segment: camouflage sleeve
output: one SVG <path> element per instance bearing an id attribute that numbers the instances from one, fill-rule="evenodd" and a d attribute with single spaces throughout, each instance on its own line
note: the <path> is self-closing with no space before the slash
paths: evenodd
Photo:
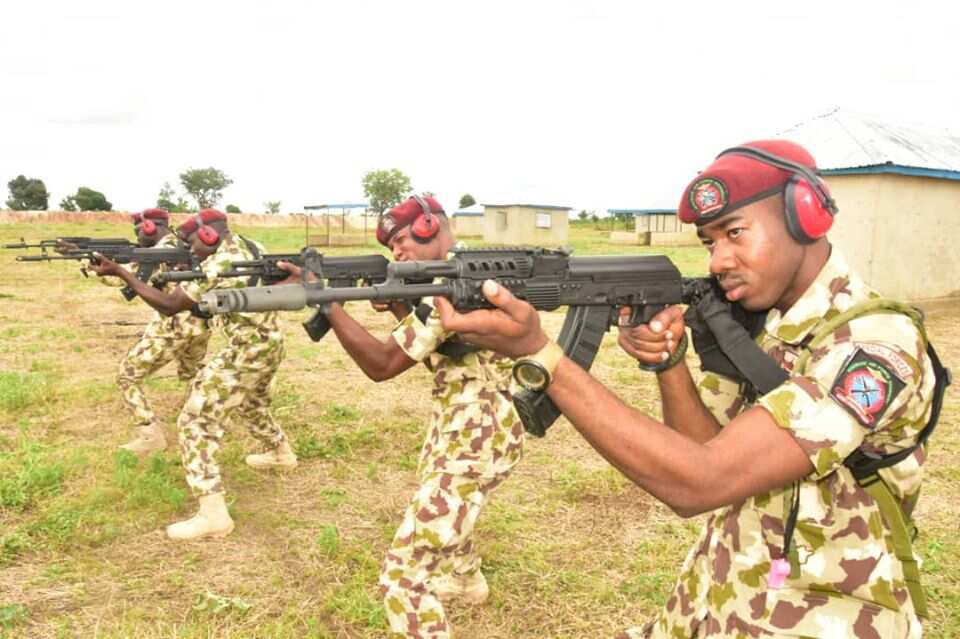
<path id="1" fill-rule="evenodd" d="M 705 372 L 701 376 L 697 386 L 697 390 L 701 400 L 705 406 L 721 425 L 725 426 L 742 411 L 745 405 L 745 400 L 740 388 L 740 384 L 726 377 L 713 372 Z"/>
<path id="2" fill-rule="evenodd" d="M 217 288 L 222 288 L 240 285 L 244 286 L 246 281 L 241 278 L 220 278 L 220 273 L 230 269 L 235 256 L 228 253 L 222 254 L 216 253 L 209 257 L 200 265 L 205 275 L 205 279 L 186 282 L 181 284 L 182 289 L 191 300 L 198 302 L 203 294 Z"/>
<path id="3" fill-rule="evenodd" d="M 905 316 L 884 314 L 861 317 L 838 329 L 821 347 L 814 350 L 806 369 L 760 399 L 758 404 L 767 409 L 779 426 L 789 430 L 809 457 L 815 469 L 813 477 L 817 479 L 827 476 L 842 464 L 843 460 L 866 440 L 903 440 L 904 436 L 916 435 L 916 428 L 905 434 L 906 414 L 923 416 L 930 398 L 921 391 L 924 384 L 919 362 L 925 359 L 922 339 L 912 321 Z"/>
<path id="4" fill-rule="evenodd" d="M 415 361 L 420 362 L 436 350 L 444 341 L 454 334 L 443 329 L 437 309 L 433 305 L 433 298 L 424 298 L 420 305 L 403 319 L 392 332 L 392 337 L 406 354 Z"/>

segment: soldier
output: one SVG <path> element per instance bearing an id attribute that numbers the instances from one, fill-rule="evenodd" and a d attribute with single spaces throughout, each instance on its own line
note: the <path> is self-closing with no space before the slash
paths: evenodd
<path id="1" fill-rule="evenodd" d="M 158 424 L 144 392 L 143 383 L 146 378 L 172 360 L 176 360 L 178 378 L 183 382 L 189 382 L 197 373 L 205 355 L 210 334 L 206 320 L 185 311 L 167 317 L 156 311 L 147 325 L 141 337 L 130 349 L 121 363 L 117 381 L 124 403 L 137 421 L 138 436 L 132 441 L 119 447 L 137 454 L 148 454 L 165 449 L 167 444 L 162 428 Z M 176 248 L 179 244 L 176 236 L 169 228 L 169 213 L 162 209 L 147 209 L 133 216 L 139 244 L 143 247 Z M 168 283 L 167 292 L 177 285 Z"/>
<path id="2" fill-rule="evenodd" d="M 543 387 L 584 437 L 625 475 L 684 517 L 713 511 L 684 565 L 674 590 L 660 614 L 643 628 L 630 629 L 621 637 L 919 637 L 926 608 L 910 537 L 910 515 L 920 488 L 924 450 L 919 447 L 936 421 L 939 400 L 949 377 L 928 345 L 919 315 L 904 305 L 878 298 L 825 237 L 837 209 L 825 185 L 815 174 L 814 158 L 799 145 L 782 140 L 757 142 L 725 151 L 685 189 L 678 212 L 682 222 L 693 223 L 710 256 L 710 270 L 727 300 L 749 311 L 768 312 L 758 339 L 763 360 L 774 359 L 780 384 L 758 399 L 747 382 L 708 372 L 696 386 L 683 357 L 687 341 L 683 311 L 677 306 L 662 311 L 647 325 L 621 331 L 619 344 L 645 368 L 656 370 L 665 424 L 634 411 L 568 359 L 543 333 L 534 309 L 491 281 L 484 284 L 486 295 L 499 309 L 459 315 L 444 299 L 438 303 L 443 325 L 472 341 L 518 358 L 516 367 L 528 384 Z"/>
<path id="3" fill-rule="evenodd" d="M 489 592 L 473 538 L 475 523 L 492 492 L 506 479 L 522 455 L 524 432 L 509 390 L 512 361 L 491 351 L 468 347 L 453 333 L 442 328 L 432 298 L 425 298 L 411 311 L 395 303 L 390 308 L 400 321 L 388 340 L 381 342 L 355 321 L 338 305 L 331 305 L 326 316 L 344 348 L 366 374 L 375 381 L 392 379 L 422 361 L 434 376 L 432 411 L 418 466 L 419 487 L 413 495 L 384 560 L 379 580 L 392 637 L 445 638 L 451 635 L 443 603 L 454 598 L 476 605 L 485 601 Z M 377 239 L 391 250 L 397 261 L 445 259 L 456 243 L 447 218 L 436 198 L 415 195 L 382 215 L 377 231 Z M 297 277 L 300 270 L 288 263 L 283 266 Z"/>
<path id="4" fill-rule="evenodd" d="M 271 383 L 284 354 L 283 339 L 276 312 L 259 314 L 238 313 L 218 316 L 211 320 L 227 340 L 226 346 L 210 359 L 193 380 L 188 397 L 178 419 L 179 438 L 187 482 L 200 504 L 199 512 L 193 518 L 167 526 L 169 538 L 181 540 L 227 536 L 235 526 L 226 508 L 220 470 L 215 458 L 223 433 L 223 425 L 232 413 L 246 419 L 250 434 L 264 445 L 265 453 L 247 455 L 245 462 L 253 468 L 294 468 L 297 464 L 297 459 L 281 429 L 274 422 L 269 411 Z M 258 244 L 229 232 L 226 214 L 206 208 L 178 228 L 180 239 L 188 244 L 195 257 L 199 259 L 206 278 L 166 291 L 160 291 L 140 281 L 115 263 L 105 259 L 90 266 L 97 274 L 118 276 L 149 304 L 168 317 L 194 308 L 203 293 L 216 288 L 227 288 L 247 285 L 241 278 L 220 278 L 219 273 L 230 269 L 233 261 L 257 259 L 264 249 Z"/>

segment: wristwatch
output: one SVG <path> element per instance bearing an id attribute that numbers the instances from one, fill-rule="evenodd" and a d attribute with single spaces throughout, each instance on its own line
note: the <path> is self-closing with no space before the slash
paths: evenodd
<path id="1" fill-rule="evenodd" d="M 513 366 L 513 376 L 519 385 L 525 389 L 533 391 L 544 391 L 552 381 L 556 369 L 564 354 L 563 349 L 555 342 L 551 340 L 540 350 L 533 354 L 522 357 L 516 360 Z"/>

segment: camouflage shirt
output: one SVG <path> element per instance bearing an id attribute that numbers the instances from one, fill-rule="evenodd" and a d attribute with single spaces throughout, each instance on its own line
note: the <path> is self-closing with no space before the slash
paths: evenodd
<path id="1" fill-rule="evenodd" d="M 444 330 L 432 298 L 425 298 L 415 311 L 402 320 L 393 332 L 393 339 L 412 360 L 424 363 L 434 375 L 433 402 L 430 424 L 420 459 L 420 473 L 440 472 L 480 478 L 492 478 L 510 471 L 522 456 L 524 430 L 512 402 L 510 391 L 512 360 L 489 350 L 464 349 L 470 352 L 443 354 L 437 350 L 447 341 L 462 346 L 455 334 Z"/>
<path id="2" fill-rule="evenodd" d="M 214 253 L 202 261 L 201 268 L 206 276 L 206 280 L 196 280 L 184 283 L 181 288 L 192 301 L 199 302 L 203 294 L 215 289 L 247 287 L 247 278 L 224 278 L 219 276 L 221 272 L 230 270 L 234 261 L 246 261 L 256 259 L 250 250 L 239 237 L 232 235 L 223 241 Z M 273 341 L 279 349 L 283 343 L 283 337 L 279 325 L 279 314 L 275 311 L 261 313 L 242 313 L 238 312 L 214 315 L 210 321 L 212 326 L 218 328 L 228 340 L 231 346 L 241 348 L 266 341 Z M 265 252 L 261 244 L 254 242 L 260 252 Z"/>
<path id="3" fill-rule="evenodd" d="M 885 638 L 919 637 L 922 632 L 903 578 L 902 565 L 894 554 L 890 532 L 872 498 L 857 483 L 842 461 L 858 448 L 890 454 L 912 445 L 926 422 L 935 378 L 920 331 L 908 316 L 894 312 L 861 315 L 835 329 L 812 353 L 803 371 L 792 371 L 808 337 L 812 337 L 825 322 L 864 300 L 879 297 L 849 268 L 836 248 L 813 284 L 785 314 L 771 310 L 759 340 L 762 348 L 794 376 L 756 402 L 768 410 L 779 426 L 790 431 L 812 462 L 815 471 L 798 483 L 799 509 L 793 541 L 799 560 L 799 573 L 790 574 L 781 585 L 767 583 L 771 560 L 782 556 L 786 520 L 795 494 L 790 485 L 713 512 L 687 558 L 679 580 L 662 613 L 649 629 L 655 637 L 750 637 L 785 636 Z M 743 389 L 731 380 L 707 372 L 698 386 L 702 400 L 723 426 L 749 406 Z M 909 514 L 918 494 L 924 456 L 921 450 L 880 474 Z"/>
<path id="4" fill-rule="evenodd" d="M 196 317 L 187 311 L 181 312 L 171 316 L 166 316 L 156 311 L 148 324 L 148 331 L 151 335 L 166 336 L 176 336 L 180 338 L 189 338 L 198 337 L 208 330 L 207 320 Z M 175 233 L 169 233 L 160 239 L 153 248 L 176 248 L 180 246 Z M 120 288 L 126 285 L 122 279 L 115 277 L 108 276 L 100 278 L 101 282 L 108 286 Z M 136 274 L 137 266 L 133 263 L 121 264 L 121 267 L 131 273 Z M 153 275 L 157 275 L 171 270 L 171 267 L 165 264 L 160 264 Z M 164 288 L 165 292 L 169 293 L 178 285 L 174 283 L 168 283 Z"/>

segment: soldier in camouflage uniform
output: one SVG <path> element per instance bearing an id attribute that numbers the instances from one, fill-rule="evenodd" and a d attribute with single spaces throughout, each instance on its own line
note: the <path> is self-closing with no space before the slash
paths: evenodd
<path id="1" fill-rule="evenodd" d="M 166 438 L 144 393 L 143 381 L 170 361 L 176 361 L 178 377 L 182 382 L 190 382 L 199 370 L 206 352 L 210 334 L 206 320 L 185 311 L 168 317 L 156 312 L 145 328 L 141 337 L 130 349 L 121 363 L 117 381 L 124 403 L 137 421 L 138 437 L 120 447 L 138 454 L 149 454 L 166 448 Z M 142 247 L 175 248 L 180 244 L 168 226 L 169 214 L 164 209 L 148 209 L 134 216 L 135 226 L 139 242 Z M 167 284 L 167 293 L 177 284 Z M 159 273 L 169 269 L 165 266 L 161 266 Z M 101 278 L 106 282 L 116 278 Z"/>
<path id="2" fill-rule="evenodd" d="M 643 365 L 657 370 L 665 424 L 631 410 L 566 358 L 547 365 L 554 375 L 548 393 L 592 445 L 625 474 L 684 517 L 713 511 L 684 565 L 679 580 L 660 614 L 644 627 L 628 630 L 620 637 L 857 637 L 867 639 L 920 637 L 925 605 L 906 526 L 922 478 L 923 448 L 913 449 L 928 419 L 937 378 L 919 316 L 879 298 L 850 268 L 824 235 L 836 210 L 825 186 L 813 175 L 814 159 L 800 146 L 783 140 L 753 142 L 745 149 L 725 152 L 687 187 L 678 212 L 684 222 L 698 224 L 698 234 L 710 253 L 710 268 L 728 300 L 749 311 L 768 312 L 758 344 L 787 374 L 779 386 L 755 400 L 747 384 L 708 372 L 696 386 L 683 358 L 686 342 L 682 308 L 666 308 L 648 325 L 621 330 L 620 345 Z M 439 304 L 444 326 L 473 341 L 524 359 L 542 360 L 557 348 L 549 343 L 530 307 L 489 282 L 486 293 L 500 310 L 458 314 L 445 301 Z M 910 456 L 877 472 L 879 482 L 858 481 L 843 460 L 860 449 L 877 457 L 905 450 Z"/>
<path id="3" fill-rule="evenodd" d="M 473 604 L 485 602 L 489 592 L 473 537 L 475 524 L 490 495 L 508 476 L 522 455 L 524 431 L 509 394 L 512 361 L 494 352 L 469 347 L 441 326 L 432 298 L 425 298 L 411 311 L 396 305 L 390 308 L 401 322 L 384 343 L 375 338 L 335 304 L 328 311 L 328 320 L 345 349 L 370 378 L 379 381 L 390 379 L 421 362 L 434 374 L 432 411 L 418 466 L 419 487 L 411 499 L 384 560 L 379 580 L 392 637 L 443 639 L 452 636 L 443 603 L 454 599 Z M 431 196 L 414 196 L 387 212 L 378 226 L 378 240 L 391 249 L 396 260 L 444 259 L 456 243 L 440 204 Z"/>
<path id="4" fill-rule="evenodd" d="M 233 414 L 247 421 L 250 434 L 263 444 L 265 452 L 246 456 L 246 463 L 255 468 L 294 468 L 298 462 L 284 434 L 269 413 L 271 383 L 284 354 L 283 339 L 276 312 L 264 313 L 235 313 L 217 316 L 210 321 L 226 337 L 227 345 L 214 356 L 193 379 L 188 397 L 178 419 L 181 450 L 188 485 L 201 504 L 198 514 L 191 519 L 173 524 L 167 528 L 168 537 L 179 540 L 226 536 L 233 530 L 234 524 L 226 508 L 223 486 L 215 456 L 220 447 L 224 422 Z M 108 259 L 93 267 L 99 274 L 118 275 L 160 313 L 170 316 L 195 307 L 202 294 L 212 289 L 246 286 L 240 278 L 221 278 L 220 273 L 230 269 L 234 261 L 255 259 L 263 250 L 262 246 L 230 233 L 224 213 L 207 208 L 180 226 L 178 233 L 201 263 L 206 278 L 168 292 L 161 291 L 141 282 Z"/>

